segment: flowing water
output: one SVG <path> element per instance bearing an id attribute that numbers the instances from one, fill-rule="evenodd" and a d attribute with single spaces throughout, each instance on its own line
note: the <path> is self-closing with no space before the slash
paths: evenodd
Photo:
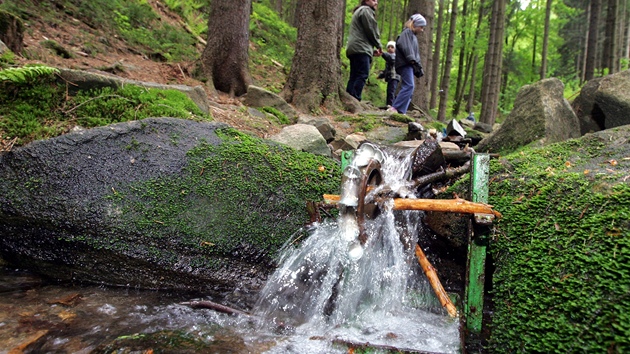
<path id="1" fill-rule="evenodd" d="M 364 222 L 368 239 L 364 245 L 358 242 L 358 224 L 352 214 L 344 214 L 337 220 L 326 220 L 310 229 L 309 236 L 298 247 L 288 242 L 279 258 L 279 266 L 262 291 L 251 316 L 232 316 L 207 309 L 193 309 L 183 304 L 191 295 L 138 290 L 47 284 L 30 274 L 7 269 L 0 271 L 0 353 L 7 353 L 25 343 L 33 343 L 25 353 L 89 353 L 101 349 L 118 337 L 167 331 L 190 334 L 208 345 L 207 353 L 347 353 L 347 344 L 359 345 L 368 343 L 375 348 L 396 348 L 413 352 L 460 353 L 459 322 L 446 314 L 435 297 L 413 253 L 421 212 L 401 211 L 393 212 L 385 207 L 377 218 Z M 384 184 L 395 190 L 403 190 L 408 162 L 401 162 L 401 157 L 384 154 L 382 169 Z"/>

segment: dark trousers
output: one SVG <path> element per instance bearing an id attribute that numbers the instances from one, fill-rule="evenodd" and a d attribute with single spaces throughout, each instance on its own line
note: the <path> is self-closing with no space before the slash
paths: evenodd
<path id="1" fill-rule="evenodd" d="M 348 57 L 350 62 L 350 72 L 349 79 L 346 90 L 353 97 L 360 101 L 361 99 L 362 92 L 368 77 L 370 69 L 372 57 L 367 54 L 353 54 Z"/>
<path id="2" fill-rule="evenodd" d="M 386 94 L 387 92 L 386 99 L 386 104 L 387 106 L 391 106 L 395 97 L 395 92 L 399 82 L 399 80 L 395 79 L 390 79 L 387 83 L 387 89 Z"/>

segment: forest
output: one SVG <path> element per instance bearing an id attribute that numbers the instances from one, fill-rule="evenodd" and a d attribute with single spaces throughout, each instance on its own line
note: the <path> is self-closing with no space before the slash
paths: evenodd
<path id="1" fill-rule="evenodd" d="M 411 14 L 420 13 L 428 20 L 428 26 L 418 39 L 425 75 L 417 81 L 412 103 L 424 113 L 441 121 L 464 117 L 473 111 L 481 122 L 492 124 L 500 122 L 511 109 L 516 94 L 521 87 L 547 77 L 557 77 L 565 84 L 565 97 L 571 100 L 587 80 L 627 69 L 629 53 L 628 1 L 615 0 L 513 1 L 465 0 L 384 0 L 379 2 L 376 14 L 383 44 L 396 38 Z M 32 15 L 28 9 L 36 6 L 60 9 L 97 27 L 104 23 L 116 23 L 112 32 L 138 48 L 151 46 L 152 56 L 168 61 L 199 60 L 199 78 L 208 83 L 207 87 L 238 97 L 246 93 L 248 85 L 260 83 L 261 76 L 267 76 L 265 88 L 280 94 L 288 102 L 303 112 L 315 114 L 334 110 L 356 111 L 358 107 L 344 91 L 350 65 L 345 54 L 346 37 L 353 10 L 360 2 L 356 0 L 325 0 L 316 2 L 293 0 L 163 0 L 163 4 L 180 15 L 187 33 L 181 33 L 158 22 L 147 1 L 97 0 L 87 3 L 79 1 L 55 1 L 51 3 L 6 0 L 0 3 L 0 8 L 28 19 Z M 379 106 L 383 101 L 386 83 L 376 77 L 385 65 L 384 60 L 375 57 L 363 99 Z M 253 73 L 255 67 L 273 62 L 279 73 Z M 194 47 L 203 42 L 203 50 Z"/>
<path id="2" fill-rule="evenodd" d="M 392 0 L 379 2 L 377 16 L 383 44 L 397 37 L 405 21 L 412 13 L 421 13 L 428 21 L 427 30 L 418 36 L 421 55 L 426 75 L 417 82 L 413 103 L 443 122 L 448 117 L 460 117 L 472 112 L 478 112 L 480 121 L 492 124 L 510 109 L 519 87 L 547 77 L 557 77 L 564 83 L 566 96 L 571 99 L 585 81 L 627 69 L 629 53 L 628 1 L 614 0 L 516 1 L 462 0 Z M 348 66 L 344 51 L 348 25 L 358 1 L 327 0 L 318 2 L 291 0 L 234 1 L 230 0 L 165 0 L 168 5 L 184 14 L 189 21 L 195 21 L 199 36 L 209 38 L 203 61 L 213 67 L 208 72 L 218 90 L 242 95 L 249 80 L 247 69 L 248 33 L 243 29 L 252 21 L 264 21 L 262 11 L 271 11 L 296 31 L 295 45 L 283 55 L 292 55 L 288 77 L 281 91 L 286 100 L 303 110 L 316 111 L 322 107 L 336 107 L 337 96 L 343 96 L 343 78 L 347 77 Z M 382 69 L 385 61 L 377 59 L 373 61 L 373 74 Z M 253 32 L 250 39 L 255 43 L 265 43 L 267 38 L 257 38 Z M 230 43 L 231 51 L 220 50 L 225 43 Z M 239 73 L 236 77 L 224 73 Z M 376 74 L 369 81 L 377 81 Z"/>

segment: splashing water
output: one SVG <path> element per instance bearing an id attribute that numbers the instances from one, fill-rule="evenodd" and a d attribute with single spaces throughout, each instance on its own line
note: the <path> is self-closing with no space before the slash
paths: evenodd
<path id="1" fill-rule="evenodd" d="M 345 352 L 345 348 L 333 346 L 334 340 L 349 343 L 368 343 L 372 345 L 393 346 L 401 349 L 445 353 L 459 353 L 459 330 L 458 321 L 447 316 L 434 295 L 414 256 L 413 248 L 416 242 L 421 211 L 392 211 L 391 205 L 386 206 L 374 220 L 366 219 L 364 224 L 368 239 L 364 246 L 358 242 L 359 229 L 356 219 L 350 214 L 342 214 L 338 220 L 322 222 L 313 229 L 309 237 L 298 247 L 286 246 L 280 258 L 280 266 L 268 281 L 255 307 L 257 316 L 262 319 L 262 326 L 273 327 L 275 332 L 283 335 L 270 353 L 320 353 Z M 383 184 L 394 190 L 404 190 L 405 180 L 408 176 L 409 157 L 388 153 L 382 155 L 382 170 Z M 377 187 L 370 194 L 379 192 Z"/>

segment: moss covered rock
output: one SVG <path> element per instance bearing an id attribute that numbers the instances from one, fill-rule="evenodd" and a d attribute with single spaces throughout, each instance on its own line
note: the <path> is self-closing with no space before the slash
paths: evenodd
<path id="1" fill-rule="evenodd" d="M 489 203 L 504 216 L 498 223 L 490 247 L 495 267 L 492 294 L 495 306 L 492 318 L 490 345 L 493 352 L 510 353 L 557 353 L 594 352 L 623 353 L 630 350 L 630 126 L 624 126 L 541 148 L 527 148 L 492 162 Z"/>
<path id="2" fill-rule="evenodd" d="M 278 249 L 309 220 L 305 205 L 306 201 L 321 199 L 321 194 L 337 192 L 340 180 L 339 167 L 334 160 L 305 153 L 239 133 L 225 125 L 170 118 L 150 118 L 71 133 L 53 139 L 37 141 L 0 156 L 0 250 L 2 257 L 14 266 L 26 268 L 54 278 L 147 288 L 170 288 L 205 291 L 258 288 L 273 267 L 273 259 Z"/>

